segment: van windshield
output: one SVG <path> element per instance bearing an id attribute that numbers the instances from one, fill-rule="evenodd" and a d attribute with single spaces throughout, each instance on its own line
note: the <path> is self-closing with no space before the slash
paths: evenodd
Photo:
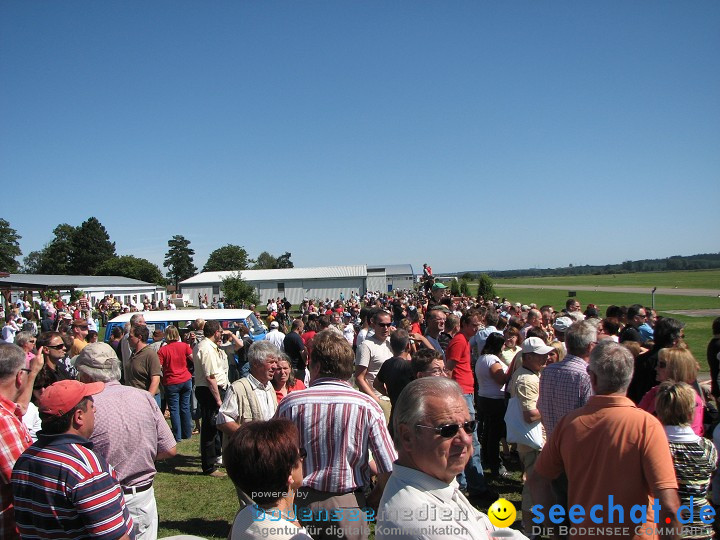
<path id="1" fill-rule="evenodd" d="M 264 328 L 257 318 L 254 313 L 251 313 L 246 320 L 250 333 L 254 335 L 260 334 L 264 332 Z"/>

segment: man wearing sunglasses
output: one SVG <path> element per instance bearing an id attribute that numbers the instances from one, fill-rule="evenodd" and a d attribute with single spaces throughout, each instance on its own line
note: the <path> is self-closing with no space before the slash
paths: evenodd
<path id="1" fill-rule="evenodd" d="M 389 418 L 390 410 L 390 400 L 382 395 L 373 388 L 375 378 L 384 362 L 393 356 L 389 338 L 391 331 L 391 314 L 385 311 L 377 311 L 372 318 L 370 326 L 374 332 L 373 336 L 367 337 L 357 349 L 355 360 L 355 381 L 359 390 L 375 399 L 384 411 L 386 418 Z"/>
<path id="2" fill-rule="evenodd" d="M 456 477 L 465 467 L 473 453 L 473 435 L 477 426 L 468 409 L 462 390 L 456 382 L 444 377 L 423 377 L 413 381 L 402 392 L 394 408 L 393 425 L 398 456 L 380 502 L 375 532 L 376 539 L 455 538 L 474 539 L 487 538 L 496 528 L 483 513 L 479 512 L 460 491 Z M 505 528 L 502 533 L 515 538 L 525 538 L 521 533 Z"/>
<path id="3" fill-rule="evenodd" d="M 35 403 L 43 389 L 60 380 L 77 379 L 77 372 L 66 357 L 67 353 L 67 349 L 61 334 L 58 332 L 51 331 L 40 334 L 36 343 L 38 350 L 42 355 L 44 363 L 40 372 L 35 380 L 33 393 Z"/>

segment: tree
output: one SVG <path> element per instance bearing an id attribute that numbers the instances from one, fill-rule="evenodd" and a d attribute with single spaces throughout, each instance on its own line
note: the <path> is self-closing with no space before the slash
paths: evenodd
<path id="1" fill-rule="evenodd" d="M 276 268 L 277 261 L 276 257 L 272 256 L 268 251 L 264 251 L 255 259 L 252 269 L 272 269 Z"/>
<path id="2" fill-rule="evenodd" d="M 491 278 L 487 274 L 483 273 L 479 275 L 479 279 L 477 297 L 481 297 L 486 300 L 492 300 L 496 295 L 494 288 L 494 284 Z"/>
<path id="3" fill-rule="evenodd" d="M 450 291 L 452 296 L 459 296 L 460 294 L 460 288 L 459 283 L 456 279 L 452 279 L 450 282 Z"/>
<path id="4" fill-rule="evenodd" d="M 291 254 L 290 252 L 285 252 L 277 258 L 276 263 L 276 268 L 293 268 L 294 266 L 293 262 L 290 260 Z"/>
<path id="5" fill-rule="evenodd" d="M 70 258 L 74 249 L 73 245 L 73 241 L 76 228 L 67 224 L 59 224 L 53 231 L 54 237 L 49 244 L 46 245 L 40 253 L 37 264 L 37 273 L 41 274 L 66 275 L 71 273 L 71 262 Z"/>
<path id="6" fill-rule="evenodd" d="M 197 270 L 193 263 L 194 250 L 189 247 L 190 241 L 186 239 L 181 235 L 175 235 L 168 242 L 169 249 L 165 256 L 164 265 L 168 270 L 168 276 L 177 288 L 179 281 L 186 279 L 192 276 Z"/>
<path id="7" fill-rule="evenodd" d="M 42 250 L 38 251 L 37 250 L 31 252 L 23 258 L 22 272 L 28 274 L 40 274 L 39 269 L 41 265 L 42 261 L 43 254 Z"/>
<path id="8" fill-rule="evenodd" d="M 19 265 L 16 258 L 22 255 L 19 245 L 19 241 L 21 237 L 16 230 L 11 227 L 9 222 L 0 217 L 0 270 L 12 273 L 17 272 Z"/>
<path id="9" fill-rule="evenodd" d="M 222 286 L 221 288 L 227 303 L 237 306 L 241 306 L 259 303 L 259 299 L 253 286 L 241 278 L 239 273 L 234 273 L 222 281 Z"/>
<path id="10" fill-rule="evenodd" d="M 460 291 L 461 295 L 465 296 L 469 296 L 470 294 L 468 280 L 467 282 L 464 278 L 460 282 Z"/>
<path id="11" fill-rule="evenodd" d="M 161 285 L 165 285 L 166 281 L 161 271 L 158 266 L 143 258 L 139 258 L 131 255 L 124 255 L 126 256 L 114 257 L 103 262 L 97 270 L 96 275 L 111 276 L 122 276 Z"/>
<path id="12" fill-rule="evenodd" d="M 111 241 L 105 228 L 96 217 L 91 217 L 76 228 L 72 236 L 72 250 L 70 254 L 70 268 L 72 273 L 80 275 L 95 275 L 97 270 L 103 262 L 116 256 L 115 243 Z"/>
<path id="13" fill-rule="evenodd" d="M 292 253 L 286 252 L 279 257 L 275 257 L 265 250 L 254 260 L 253 269 L 267 269 L 290 268 L 295 267 L 290 259 Z"/>
<path id="14" fill-rule="evenodd" d="M 249 259 L 247 251 L 243 247 L 235 245 L 229 244 L 213 251 L 210 255 L 202 271 L 222 271 L 243 270 L 248 268 Z"/>

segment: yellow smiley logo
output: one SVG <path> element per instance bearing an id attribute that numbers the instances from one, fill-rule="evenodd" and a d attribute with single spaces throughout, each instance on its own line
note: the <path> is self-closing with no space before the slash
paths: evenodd
<path id="1" fill-rule="evenodd" d="M 488 510 L 488 518 L 492 524 L 499 528 L 504 528 L 508 527 L 514 523 L 516 518 L 516 510 L 514 504 L 504 498 L 500 498 L 491 505 Z"/>

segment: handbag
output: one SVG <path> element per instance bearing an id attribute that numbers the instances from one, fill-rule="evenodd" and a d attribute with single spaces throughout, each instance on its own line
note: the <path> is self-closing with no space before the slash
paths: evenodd
<path id="1" fill-rule="evenodd" d="M 509 401 L 505 416 L 507 435 L 506 439 L 508 442 L 522 444 L 537 450 L 541 450 L 544 444 L 544 439 L 542 425 L 540 420 L 530 423 L 525 421 L 520 403 L 517 397 L 512 397 Z"/>

